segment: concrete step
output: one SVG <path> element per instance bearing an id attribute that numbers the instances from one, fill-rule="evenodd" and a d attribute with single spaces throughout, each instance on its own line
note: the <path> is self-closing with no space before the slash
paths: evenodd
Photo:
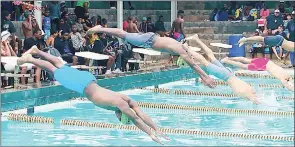
<path id="1" fill-rule="evenodd" d="M 210 16 L 211 15 L 205 15 L 199 14 L 201 15 L 185 15 L 184 17 L 184 21 L 187 22 L 191 22 L 200 21 L 209 20 Z"/>
<path id="2" fill-rule="evenodd" d="M 203 3 L 205 2 L 199 1 L 178 1 L 178 10 L 196 10 L 200 9 L 198 10 L 204 9 L 205 4 Z"/>
<path id="3" fill-rule="evenodd" d="M 199 33 L 212 34 L 216 33 L 215 29 L 216 31 L 217 29 L 213 27 L 186 27 L 188 28 L 184 28 L 184 33 L 187 34 L 194 34 L 198 33 L 199 35 Z"/>

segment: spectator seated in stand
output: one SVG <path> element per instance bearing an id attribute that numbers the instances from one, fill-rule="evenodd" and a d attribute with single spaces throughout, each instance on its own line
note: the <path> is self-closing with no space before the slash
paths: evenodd
<path id="1" fill-rule="evenodd" d="M 269 15 L 266 19 L 265 30 L 270 35 L 274 35 L 276 33 L 279 26 L 283 25 L 283 19 L 281 15 L 280 16 L 280 12 L 277 8 L 277 11 L 276 9 L 273 15 Z"/>
<path id="2" fill-rule="evenodd" d="M 78 63 L 78 59 L 76 55 L 75 57 L 75 48 L 74 50 L 73 44 L 70 38 L 69 33 L 70 32 L 62 31 L 61 34 L 61 36 L 59 36 L 54 39 L 54 48 L 55 48 L 59 51 L 61 55 L 63 60 L 64 60 L 68 63 L 72 63 L 72 65 L 77 65 Z"/>
<path id="3" fill-rule="evenodd" d="M 104 51 L 107 47 L 104 42 L 103 40 L 104 35 L 103 34 L 99 34 L 100 38 L 97 37 L 99 36 L 95 33 L 96 34 L 91 34 L 87 35 L 88 41 L 87 46 L 86 44 L 86 49 L 91 52 L 102 54 L 104 54 Z M 104 61 L 97 61 L 96 63 L 99 67 L 99 65 L 103 65 L 104 67 L 105 63 L 107 68 L 107 70 L 105 74 L 110 74 L 112 73 L 111 70 L 112 67 L 115 62 L 115 57 L 110 55 L 109 54 L 109 58 L 106 64 Z"/>

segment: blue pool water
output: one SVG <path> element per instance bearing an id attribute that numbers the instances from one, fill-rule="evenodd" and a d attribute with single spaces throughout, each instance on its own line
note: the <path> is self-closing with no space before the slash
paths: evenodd
<path id="1" fill-rule="evenodd" d="M 158 146 L 147 135 L 142 132 L 136 131 L 127 131 L 112 129 L 89 128 L 74 126 L 64 126 L 59 124 L 60 119 L 71 119 L 84 120 L 92 122 L 105 122 L 119 124 L 119 123 L 113 112 L 96 107 L 91 103 L 87 101 L 73 100 L 62 106 L 54 107 L 36 112 L 35 115 L 55 118 L 55 124 L 46 124 L 26 123 L 10 121 L 2 121 L 2 146 L 25 146 L 43 146 L 47 145 L 64 146 L 74 145 L 77 146 L 103 146 L 111 146 L 115 145 L 120 146 Z M 274 135 L 294 137 L 294 117 L 259 116 L 251 115 L 242 115 L 209 113 L 205 113 L 193 111 L 177 110 L 167 110 L 142 108 L 155 122 L 159 126 L 167 128 L 187 129 L 219 132 L 244 133 L 249 134 Z M 281 88 L 276 89 L 272 88 L 260 88 L 256 87 L 257 92 L 261 99 L 267 103 L 257 106 L 243 99 L 237 98 L 226 98 L 202 96 L 196 96 L 159 94 L 144 90 L 133 90 L 122 92 L 126 94 L 136 101 L 198 106 L 206 106 L 224 108 L 249 109 L 276 111 L 294 111 L 294 100 L 276 100 L 277 96 L 295 97 L 293 93 Z M 232 145 L 263 146 L 294 145 L 294 142 L 282 141 L 272 141 L 256 140 L 233 138 L 218 138 L 189 135 L 166 134 L 172 139 L 169 141 L 162 140 L 166 145 L 181 146 L 228 146 Z M 202 85 L 196 85 L 193 79 L 186 82 L 182 81 L 161 85 L 159 86 L 171 89 L 180 89 L 202 91 L 212 91 L 212 89 L 206 87 Z M 248 82 L 257 85 L 261 80 L 265 83 L 277 83 L 277 81 L 271 79 L 259 79 L 241 78 Z M 221 86 L 213 90 L 214 92 L 232 93 L 231 89 L 227 86 Z"/>

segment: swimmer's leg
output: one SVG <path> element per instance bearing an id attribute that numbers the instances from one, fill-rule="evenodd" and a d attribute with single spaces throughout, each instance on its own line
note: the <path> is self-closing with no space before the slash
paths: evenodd
<path id="1" fill-rule="evenodd" d="M 199 38 L 197 34 L 196 34 L 190 38 L 187 39 L 192 39 L 196 41 L 197 43 L 201 48 L 201 50 L 202 48 L 208 57 L 211 63 L 212 62 L 216 60 L 217 60 L 214 55 L 211 49 L 202 42 Z"/>
<path id="2" fill-rule="evenodd" d="M 46 60 L 53 64 L 55 67 L 60 68 L 65 65 L 61 62 L 61 60 L 57 58 L 57 57 L 50 54 L 42 51 L 37 48 L 38 47 L 34 45 L 34 46 L 30 48 L 27 52 L 24 53 L 24 55 L 30 54 L 35 55 L 39 55 L 45 59 Z"/>
<path id="3" fill-rule="evenodd" d="M 117 28 L 105 28 L 100 25 L 98 25 L 92 28 L 87 31 L 87 34 L 92 33 L 103 33 L 114 36 L 121 38 L 124 38 L 126 36 L 127 32 L 121 29 Z"/>
<path id="4" fill-rule="evenodd" d="M 250 64 L 252 60 L 253 59 L 249 59 L 244 57 L 231 57 L 229 58 L 224 58 L 226 59 L 238 62 L 241 62 L 246 64 Z M 222 61 L 223 61 L 223 60 L 222 59 Z"/>
<path id="5" fill-rule="evenodd" d="M 156 125 L 153 121 L 147 114 L 142 111 L 136 102 L 131 99 L 127 96 L 122 94 L 121 96 L 123 100 L 124 100 L 129 104 L 130 108 L 132 108 L 136 113 L 145 123 L 146 124 L 153 129 L 158 133 L 164 137 L 164 138 L 168 140 L 168 139 L 170 139 L 163 135 L 163 134 Z"/>
<path id="6" fill-rule="evenodd" d="M 25 63 L 30 63 L 35 65 L 49 72 L 54 73 L 54 72 L 57 68 L 53 65 L 50 62 L 38 59 L 33 58 L 31 54 L 27 54 L 25 55 L 24 55 L 20 58 L 17 60 L 17 64 L 20 65 L 24 64 Z"/>
<path id="7" fill-rule="evenodd" d="M 169 37 L 156 37 L 153 44 L 153 48 L 156 49 L 165 49 L 170 50 L 180 55 L 187 64 L 195 71 L 199 74 L 202 79 L 208 79 L 208 83 L 207 81 L 206 85 L 212 88 L 215 87 L 214 81 L 202 70 L 199 66 L 191 57 L 188 53 L 187 50 L 189 50 L 189 48 L 181 43 L 180 43 L 173 39 Z"/>
<path id="8" fill-rule="evenodd" d="M 232 65 L 243 69 L 248 69 L 248 64 L 244 64 L 240 62 L 238 62 L 225 58 L 221 61 L 224 63 Z"/>
<path id="9" fill-rule="evenodd" d="M 245 37 L 240 39 L 238 42 L 239 44 L 239 46 L 241 46 L 246 43 L 251 43 L 249 44 L 258 43 L 264 43 L 264 37 L 260 36 L 253 36 L 251 37 L 245 38 Z"/>

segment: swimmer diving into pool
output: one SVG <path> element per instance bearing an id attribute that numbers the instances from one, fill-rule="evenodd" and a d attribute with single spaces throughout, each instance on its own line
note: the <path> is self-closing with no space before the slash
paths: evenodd
<path id="1" fill-rule="evenodd" d="M 238 43 L 239 43 L 239 46 L 242 46 L 243 44 L 250 43 L 248 44 L 255 43 L 264 43 L 265 45 L 272 46 L 281 46 L 286 50 L 292 52 L 294 52 L 294 45 L 295 43 L 291 41 L 286 40 L 283 36 L 277 35 L 275 36 L 264 36 L 266 37 L 260 36 L 254 36 L 246 38 L 245 37 L 240 39 Z"/>
<path id="2" fill-rule="evenodd" d="M 136 46 L 146 48 L 151 48 L 161 50 L 165 49 L 169 52 L 173 52 L 178 54 L 187 62 L 189 66 L 197 72 L 206 85 L 212 88 L 216 86 L 214 83 L 213 79 L 209 76 L 199 67 L 197 63 L 194 62 L 189 56 L 185 50 L 185 46 L 181 43 L 169 37 L 160 37 L 156 35 L 157 34 L 151 32 L 147 33 L 129 33 L 124 31 L 124 30 L 116 28 L 105 28 L 99 25 L 87 30 L 87 34 L 96 33 L 104 33 L 121 38 L 130 43 Z"/>
<path id="3" fill-rule="evenodd" d="M 241 68 L 244 69 L 252 71 L 267 71 L 272 75 L 279 80 L 280 80 L 284 87 L 291 91 L 294 91 L 294 85 L 292 81 L 291 76 L 281 67 L 277 65 L 268 59 L 266 58 L 258 58 L 250 59 L 243 57 L 233 57 L 229 58 L 227 57 L 221 60 L 223 61 L 221 62 L 233 65 Z"/>
<path id="4" fill-rule="evenodd" d="M 25 63 L 30 63 L 35 65 L 53 74 L 55 79 L 62 85 L 66 88 L 77 92 L 81 94 L 85 94 L 89 100 L 97 106 L 110 110 L 114 110 L 119 120 L 126 119 L 127 116 L 132 120 L 137 127 L 146 133 L 150 136 L 152 140 L 158 143 L 163 144 L 158 138 L 157 136 L 160 135 L 165 139 L 169 140 L 159 129 L 149 116 L 142 111 L 135 101 L 131 99 L 126 95 L 114 92 L 101 87 L 96 83 L 96 79 L 91 73 L 84 71 L 80 71 L 74 68 L 69 67 L 63 64 L 60 59 L 48 53 L 41 51 L 34 45 L 31 49 L 24 53 L 22 57 L 18 59 L 17 64 L 21 65 Z M 31 56 L 33 55 L 38 55 L 45 59 L 45 60 L 36 59 Z M 154 130 L 156 134 L 158 134 L 154 135 L 149 127 L 150 127 Z"/>
<path id="5" fill-rule="evenodd" d="M 194 35 L 194 36 L 186 38 L 186 40 L 192 40 L 196 41 L 198 45 L 202 48 L 209 60 L 208 62 L 201 54 L 200 54 L 191 50 L 187 50 L 187 51 L 191 56 L 193 59 L 199 62 L 207 68 L 208 72 L 218 78 L 223 80 L 228 83 L 228 85 L 232 88 L 234 93 L 240 97 L 249 99 L 251 101 L 256 104 L 260 103 L 258 100 L 257 96 L 254 89 L 248 84 L 237 77 L 230 71 L 221 64 L 215 57 L 211 49 L 202 42 L 199 38 L 197 34 Z"/>

